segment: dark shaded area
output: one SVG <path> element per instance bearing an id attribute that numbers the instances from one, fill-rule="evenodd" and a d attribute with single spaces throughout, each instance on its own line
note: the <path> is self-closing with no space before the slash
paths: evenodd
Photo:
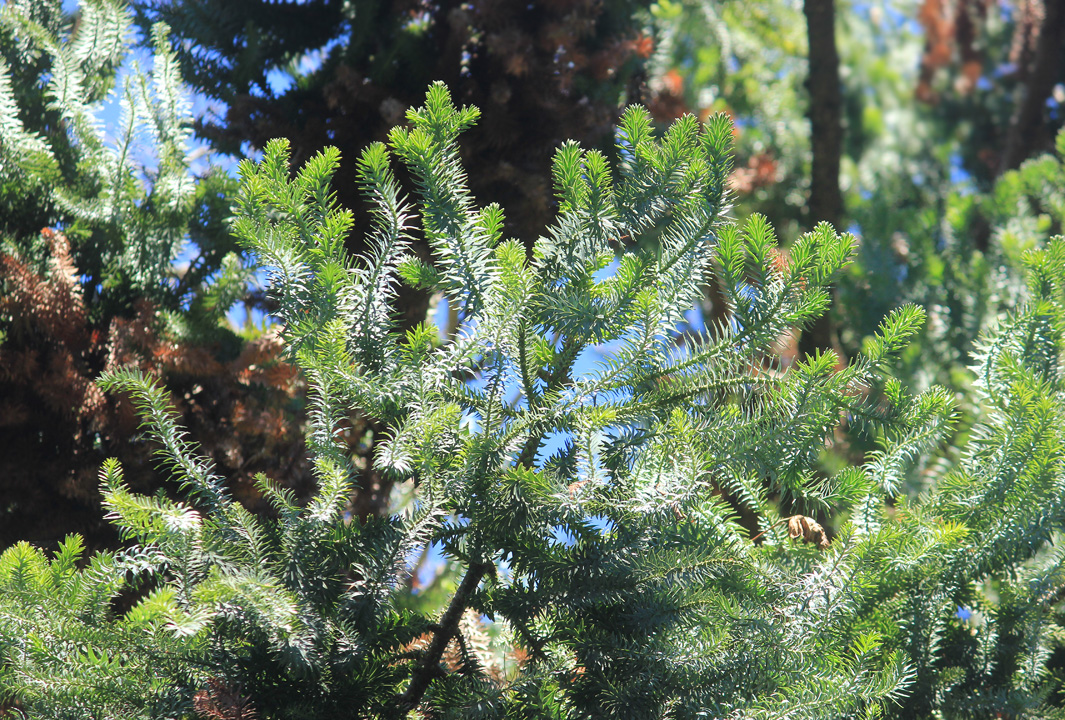
<path id="1" fill-rule="evenodd" d="M 443 80 L 458 102 L 473 104 L 482 109 L 482 121 L 463 138 L 463 159 L 474 195 L 482 203 L 498 202 L 507 213 L 507 233 L 531 244 L 552 216 L 550 162 L 555 149 L 567 138 L 592 146 L 612 146 L 612 126 L 642 59 L 651 49 L 634 26 L 633 13 L 641 3 L 626 0 L 530 3 L 506 0 L 473 3 L 447 2 L 429 4 L 405 0 L 343 3 L 335 0 L 297 4 L 242 0 L 221 4 L 205 0 L 183 2 L 143 2 L 138 9 L 141 21 L 164 20 L 172 27 L 173 45 L 179 54 L 187 81 L 228 105 L 225 117 L 205 120 L 198 130 L 220 150 L 239 155 L 242 143 L 261 149 L 273 137 L 289 138 L 296 167 L 327 144 L 340 148 L 343 160 L 334 185 L 340 205 L 355 209 L 362 207 L 355 182 L 355 159 L 367 143 L 384 140 L 390 127 L 403 122 L 405 110 L 420 103 L 430 82 Z M 307 52 L 321 48 L 322 66 L 296 78 L 293 87 L 275 94 L 266 75 Z M 363 249 L 356 230 L 349 247 L 354 253 Z"/>
<path id="2" fill-rule="evenodd" d="M 1044 120 L 1047 99 L 1061 76 L 1065 51 L 1065 4 L 1059 0 L 1045 0 L 1042 21 L 1038 31 L 1038 37 L 1033 55 L 1025 68 L 1025 84 L 1022 97 L 1017 104 L 1010 122 L 1000 163 L 999 172 L 1015 169 L 1037 149 L 1041 150 L 1049 147 L 1053 139 L 1053 135 Z"/>

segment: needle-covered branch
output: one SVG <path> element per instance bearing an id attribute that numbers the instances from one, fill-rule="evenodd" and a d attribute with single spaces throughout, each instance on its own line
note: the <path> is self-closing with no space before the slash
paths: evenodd
<path id="1" fill-rule="evenodd" d="M 365 151 L 359 163 L 364 191 L 375 205 L 374 253 L 348 258 L 342 240 L 351 219 L 329 194 L 338 156 L 328 150 L 291 175 L 286 143 L 270 143 L 260 164 L 243 163 L 238 235 L 269 267 L 289 352 L 311 388 L 310 447 L 321 487 L 306 507 L 268 478 L 259 481 L 277 517 L 255 517 L 224 492 L 195 446 L 182 437 L 161 389 L 139 373 L 114 373 L 108 386 L 132 394 L 189 500 L 138 497 L 111 462 L 103 478 L 113 519 L 140 546 L 79 571 L 68 545 L 53 559 L 22 545 L 0 556 L 0 682 L 42 717 L 170 717 L 200 714 L 264 718 L 405 717 L 699 718 L 987 717 L 1040 703 L 1049 641 L 1045 610 L 1062 586 L 1061 555 L 1047 550 L 1065 518 L 1065 415 L 1062 386 L 1065 268 L 1061 240 L 1030 254 L 1031 300 L 979 347 L 982 406 L 965 449 L 936 457 L 955 424 L 953 396 L 935 387 L 913 396 L 887 374 L 925 318 L 914 306 L 892 311 L 844 369 L 829 351 L 783 367 L 773 359 L 778 340 L 823 312 L 832 275 L 846 265 L 854 242 L 823 223 L 782 253 L 764 217 L 733 225 L 726 219 L 729 121 L 684 119 L 658 137 L 640 108 L 627 110 L 618 134 L 619 165 L 569 143 L 554 160 L 559 214 L 527 257 L 519 243 L 500 237 L 501 210 L 476 206 L 459 163 L 459 133 L 478 117 L 435 85 L 407 128 Z M 374 469 L 395 483 L 390 516 L 362 521 L 345 507 L 356 469 L 335 441 L 352 407 L 379 423 Z M 394 328 L 393 302 L 400 281 L 440 293 L 460 322 L 447 339 L 428 322 L 402 334 Z M 879 444 L 857 465 L 830 471 L 819 461 L 841 420 L 861 429 Z M 718 283 L 729 310 L 720 326 L 676 328 L 710 283 Z M 409 203 L 394 190 L 391 150 L 414 171 L 420 191 Z M 417 233 L 415 211 L 434 251 L 431 264 L 407 255 L 406 233 Z M 143 589 L 124 614 L 109 602 L 128 581 Z M 921 479 L 928 491 L 910 498 L 904 491 Z"/>

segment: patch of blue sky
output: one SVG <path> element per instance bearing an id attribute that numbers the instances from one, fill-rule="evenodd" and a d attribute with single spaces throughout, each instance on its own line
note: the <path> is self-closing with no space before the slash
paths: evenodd
<path id="1" fill-rule="evenodd" d="M 255 307 L 250 307 L 242 302 L 237 302 L 227 311 L 226 318 L 231 328 L 238 331 L 253 329 L 259 334 L 265 334 L 280 323 L 276 318 Z"/>
<path id="2" fill-rule="evenodd" d="M 345 41 L 343 37 L 335 37 L 319 48 L 312 49 L 287 65 L 271 68 L 266 73 L 267 87 L 272 95 L 277 96 L 283 95 L 299 83 L 300 78 L 311 75 L 321 68 L 332 51 L 336 48 L 344 45 Z"/>
<path id="3" fill-rule="evenodd" d="M 974 182 L 971 174 L 965 170 L 961 155 L 957 153 L 953 153 L 950 157 L 949 162 L 950 182 L 955 187 L 957 192 L 962 195 L 969 195 L 975 193 L 977 189 Z"/>
<path id="4" fill-rule="evenodd" d="M 286 68 L 272 68 L 266 72 L 266 79 L 267 85 L 271 93 L 275 96 L 283 95 L 296 85 L 296 77 Z"/>
<path id="5" fill-rule="evenodd" d="M 521 384 L 520 372 L 516 366 L 510 364 L 504 371 L 502 386 L 500 395 L 507 406 L 515 410 L 523 410 L 528 408 L 528 402 Z M 537 387 L 542 387 L 538 383 Z M 533 383 L 537 383 L 535 379 Z"/>
<path id="6" fill-rule="evenodd" d="M 246 140 L 241 142 L 240 147 L 240 151 L 243 158 L 247 158 L 253 162 L 257 163 L 261 161 L 263 157 L 262 151 L 254 146 L 250 141 Z"/>
<path id="7" fill-rule="evenodd" d="M 592 534 L 605 537 L 615 530 L 613 521 L 602 515 L 593 515 L 583 518 L 584 531 L 590 530 Z M 561 525 L 556 525 L 552 527 L 551 543 L 565 547 L 572 547 L 578 540 L 578 534 L 568 527 Z M 580 535 L 587 537 L 588 533 L 580 531 Z"/>
<path id="8" fill-rule="evenodd" d="M 237 301 L 229 309 L 226 314 L 227 320 L 231 328 L 238 331 L 253 329 L 263 333 L 267 332 L 272 327 L 280 324 L 279 319 L 265 312 L 261 308 L 250 306 L 242 301 Z M 257 265 L 252 275 L 251 284 L 252 289 L 260 290 L 268 287 L 270 279 L 268 269 Z M 195 251 L 194 259 L 199 252 L 198 247 L 193 243 L 187 241 L 186 246 Z M 247 263 L 252 262 L 247 255 L 243 253 L 242 262 Z M 209 281 L 214 280 L 213 276 Z"/>
<path id="9" fill-rule="evenodd" d="M 465 308 L 461 308 L 458 315 L 459 321 L 457 331 L 457 335 L 461 337 L 470 337 L 475 333 L 479 324 L 477 316 L 471 316 L 466 312 Z"/>
<path id="10" fill-rule="evenodd" d="M 892 3 L 886 3 L 877 6 L 883 8 L 884 12 L 883 17 L 891 23 L 891 27 L 905 30 L 914 35 L 922 35 L 924 30 L 917 19 L 910 14 L 898 8 Z"/>
<path id="11" fill-rule="evenodd" d="M 254 329 L 257 334 L 264 334 L 276 326 L 281 324 L 278 318 L 254 306 L 250 306 L 242 301 L 238 301 L 231 306 L 226 314 L 227 322 L 233 330 L 240 332 Z"/>
<path id="12" fill-rule="evenodd" d="M 552 535 L 550 539 L 551 543 L 556 545 L 560 545 L 568 548 L 576 544 L 578 538 L 567 528 L 561 525 L 557 525 L 552 528 Z"/>
<path id="13" fill-rule="evenodd" d="M 700 303 L 695 303 L 692 308 L 685 311 L 684 315 L 686 327 L 678 326 L 676 331 L 681 332 L 704 333 L 706 330 L 705 317 Z"/>
<path id="14" fill-rule="evenodd" d="M 1016 63 L 1007 62 L 999 64 L 993 71 L 993 75 L 997 78 L 1015 74 L 1018 70 L 1018 67 Z"/>
<path id="15" fill-rule="evenodd" d="M 612 532 L 615 528 L 614 523 L 611 519 L 601 515 L 593 515 L 586 519 L 588 523 L 602 535 L 606 535 Z"/>
<path id="16" fill-rule="evenodd" d="M 629 163 L 634 159 L 634 155 L 632 142 L 625 130 L 620 124 L 615 131 L 615 144 L 618 150 L 620 160 L 624 163 Z"/>
<path id="17" fill-rule="evenodd" d="M 750 306 L 757 302 L 761 294 L 758 288 L 751 284 L 744 282 L 739 285 L 737 289 L 737 293 L 740 299 Z"/>
<path id="18" fill-rule="evenodd" d="M 616 273 L 620 263 L 620 259 L 616 257 L 607 264 L 607 265 L 593 273 L 592 278 L 595 283 L 599 284 L 613 277 Z"/>
<path id="19" fill-rule="evenodd" d="M 462 411 L 459 423 L 460 430 L 468 432 L 475 435 L 481 432 L 482 425 L 479 413 L 473 410 L 466 409 Z"/>
<path id="20" fill-rule="evenodd" d="M 745 326 L 737 314 L 733 313 L 728 316 L 727 322 L 729 331 L 733 336 L 739 336 L 745 331 Z M 746 341 L 740 341 L 738 347 L 742 348 Z"/>
<path id="21" fill-rule="evenodd" d="M 574 439 L 573 433 L 568 431 L 553 431 L 544 435 L 537 452 L 534 461 L 534 466 L 542 469 L 550 459 L 573 443 Z"/>
<path id="22" fill-rule="evenodd" d="M 579 352 L 573 363 L 572 373 L 573 379 L 590 379 L 594 377 L 597 369 L 600 367 L 604 355 L 598 346 L 587 346 Z"/>
<path id="23" fill-rule="evenodd" d="M 495 398 L 511 408 L 523 407 L 524 403 L 519 384 L 511 374 L 504 371 L 500 384 L 496 386 Z M 480 408 L 468 408 L 463 410 L 460 427 L 473 435 L 482 432 Z M 469 390 L 479 394 L 486 394 L 490 385 L 490 380 L 482 373 L 478 373 L 476 376 L 466 381 L 465 385 Z M 500 421 L 505 425 L 508 421 L 504 418 Z"/>
<path id="24" fill-rule="evenodd" d="M 597 385 L 610 380 L 615 368 L 607 362 L 617 350 L 617 345 L 610 346 L 590 346 L 579 354 L 573 368 L 574 386 L 562 396 L 564 402 L 570 402 L 576 405 L 604 405 L 623 402 L 631 398 L 632 394 L 628 388 L 622 387 L 606 389 L 597 389 Z"/>
<path id="25" fill-rule="evenodd" d="M 475 376 L 466 382 L 467 387 L 478 392 L 487 392 L 495 372 L 502 372 L 497 387 L 497 396 L 509 407 L 516 409 L 527 407 L 527 401 L 522 390 L 520 380 L 516 369 L 509 365 L 496 369 L 492 369 L 487 372 L 478 372 Z M 471 432 L 480 432 L 479 426 L 469 428 Z"/>
<path id="26" fill-rule="evenodd" d="M 440 299 L 433 313 L 429 320 L 437 327 L 440 340 L 445 342 L 447 335 L 450 303 L 446 296 L 440 297 Z"/>
<path id="27" fill-rule="evenodd" d="M 446 562 L 441 542 L 433 542 L 426 548 L 415 552 L 407 558 L 408 571 L 416 573 L 412 589 L 413 594 L 417 594 L 424 588 L 430 586 L 442 570 Z"/>
<path id="28" fill-rule="evenodd" d="M 467 381 L 467 386 L 479 391 L 484 391 L 487 387 L 488 383 L 486 378 L 479 374 L 477 376 Z"/>
<path id="29" fill-rule="evenodd" d="M 1065 102 L 1065 85 L 1058 83 L 1053 88 L 1051 94 L 1046 100 L 1046 107 L 1048 108 L 1051 119 L 1056 121 L 1062 116 L 1062 107 Z"/>

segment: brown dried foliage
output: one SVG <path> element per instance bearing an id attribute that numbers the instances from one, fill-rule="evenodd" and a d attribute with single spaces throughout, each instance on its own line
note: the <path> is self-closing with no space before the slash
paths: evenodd
<path id="1" fill-rule="evenodd" d="M 253 509 L 266 509 L 254 487 L 254 474 L 262 471 L 305 496 L 314 488 L 301 431 L 300 382 L 295 370 L 282 359 L 282 344 L 276 332 L 247 343 L 236 359 L 224 359 L 217 348 L 178 343 L 164 334 L 155 305 L 141 298 L 127 315 L 93 320 L 84 299 L 67 240 L 62 233 L 47 229 L 41 232 L 50 250 L 47 272 L 37 274 L 23 258 L 0 253 L 0 317 L 11 318 L 0 351 L 0 540 L 0 547 L 22 539 L 50 546 L 72 531 L 82 533 L 92 549 L 116 544 L 117 538 L 100 511 L 97 475 L 103 459 L 114 455 L 122 461 L 127 479 L 135 490 L 152 493 L 162 481 L 151 458 L 155 447 L 138 436 L 139 420 L 128 401 L 103 394 L 94 383 L 102 371 L 133 365 L 164 379 L 191 439 L 214 460 L 235 496 Z"/>
<path id="2" fill-rule="evenodd" d="M 983 51 L 986 41 L 981 35 L 989 12 L 996 4 L 991 0 L 924 0 L 917 17 L 927 33 L 916 92 L 917 99 L 932 104 L 939 103 L 940 94 L 934 87 L 935 75 L 942 70 L 947 70 L 954 76 L 953 90 L 962 96 L 971 93 L 984 72 L 985 57 Z M 1032 59 L 1046 15 L 1044 0 L 1018 0 L 1013 4 L 1014 28 L 1008 59 L 1016 68 L 1017 77 L 1023 81 Z"/>
<path id="3" fill-rule="evenodd" d="M 935 104 L 939 101 L 939 96 L 933 85 L 936 73 L 942 69 L 957 65 L 954 86 L 958 94 L 967 94 L 973 90 L 982 73 L 983 61 L 978 35 L 991 4 L 988 0 L 925 0 L 917 17 L 926 30 L 926 40 L 916 92 L 917 98 L 923 102 Z"/>
<path id="4" fill-rule="evenodd" d="M 653 118 L 660 123 L 669 123 L 691 111 L 684 96 L 684 81 L 682 76 L 676 68 L 671 68 L 660 77 L 655 78 L 649 83 L 650 89 L 646 98 L 646 105 Z"/>
<path id="5" fill-rule="evenodd" d="M 741 194 L 747 194 L 759 189 L 773 185 L 780 180 L 779 166 L 777 162 L 769 152 L 762 152 L 751 156 L 748 160 L 746 166 L 734 169 L 729 179 L 730 188 Z"/>
<path id="6" fill-rule="evenodd" d="M 196 693 L 193 702 L 194 711 L 201 717 L 210 720 L 258 720 L 259 716 L 249 699 L 222 681 L 212 677 L 207 682 L 208 687 Z"/>
<path id="7" fill-rule="evenodd" d="M 806 542 L 816 543 L 821 550 L 829 547 L 830 542 L 824 529 L 817 521 L 810 517 L 801 515 L 793 515 L 786 519 L 789 537 L 793 539 L 801 538 Z"/>

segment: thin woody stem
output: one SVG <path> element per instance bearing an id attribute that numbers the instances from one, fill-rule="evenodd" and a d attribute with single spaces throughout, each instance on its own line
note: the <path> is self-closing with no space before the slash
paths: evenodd
<path id="1" fill-rule="evenodd" d="M 763 535 L 770 529 L 776 526 L 787 522 L 787 518 L 782 518 L 777 521 L 773 523 L 768 527 L 757 534 L 751 538 L 751 542 L 755 541 Z"/>
<path id="2" fill-rule="evenodd" d="M 417 707 L 433 679 L 442 673 L 439 663 L 448 645 L 457 631 L 459 623 L 471 596 L 491 566 L 485 563 L 478 563 L 470 566 L 439 622 L 439 626 L 421 662 L 412 674 L 411 681 L 405 692 L 395 699 L 401 713 L 405 713 Z"/>

